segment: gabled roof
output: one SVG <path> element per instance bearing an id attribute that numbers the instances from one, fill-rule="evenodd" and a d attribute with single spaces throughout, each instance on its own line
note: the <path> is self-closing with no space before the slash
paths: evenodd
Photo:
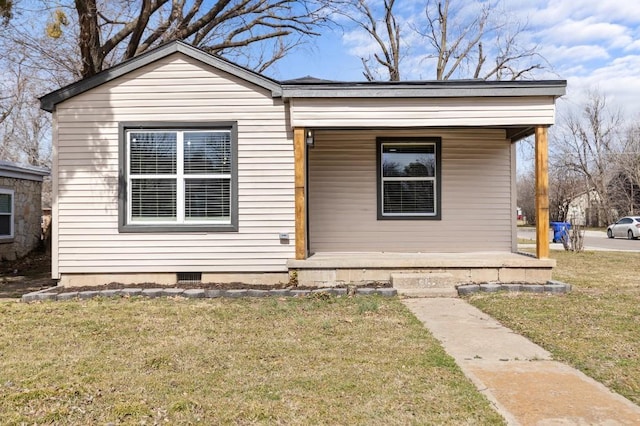
<path id="1" fill-rule="evenodd" d="M 226 60 L 216 55 L 210 54 L 181 41 L 177 40 L 160 46 L 88 78 L 76 82 L 43 96 L 40 98 L 41 108 L 49 112 L 53 111 L 55 105 L 77 95 L 94 88 L 170 55 L 179 52 L 222 71 L 226 72 L 271 91 L 273 97 L 279 97 L 281 93 L 281 86 L 278 82 L 255 72 Z"/>
<path id="2" fill-rule="evenodd" d="M 565 94 L 566 88 L 566 80 L 549 80 L 535 81 L 531 80 L 505 81 L 463 80 L 431 81 L 371 82 L 345 82 L 325 80 L 309 76 L 281 82 L 272 79 L 180 41 L 172 41 L 106 70 L 96 75 L 76 82 L 46 95 L 40 98 L 41 108 L 52 113 L 56 104 L 138 69 L 174 53 L 179 52 L 222 71 L 226 72 L 270 91 L 273 97 L 292 98 L 420 98 L 548 96 L 556 98 Z"/>
<path id="3" fill-rule="evenodd" d="M 19 165 L 15 163 L 0 160 L 0 177 L 4 177 L 37 181 L 41 181 L 44 176 L 50 175 L 50 171 L 48 169 L 32 166 Z"/>

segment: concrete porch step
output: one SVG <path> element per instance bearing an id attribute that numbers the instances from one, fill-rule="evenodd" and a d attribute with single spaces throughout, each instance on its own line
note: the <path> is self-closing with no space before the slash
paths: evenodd
<path id="1" fill-rule="evenodd" d="M 446 288 L 455 286 L 457 279 L 452 272 L 444 271 L 426 271 L 424 272 L 394 272 L 390 274 L 390 281 L 393 287 L 404 288 L 410 289 L 411 288 L 419 289 L 424 288 Z"/>
<path id="2" fill-rule="evenodd" d="M 390 281 L 393 287 L 397 290 L 399 295 L 411 297 L 457 297 L 458 293 L 455 287 L 456 281 L 451 273 L 442 271 L 436 272 L 430 271 L 428 272 L 398 272 L 390 274 Z"/>
<path id="3" fill-rule="evenodd" d="M 417 289 L 395 288 L 397 291 L 399 296 L 402 296 L 414 298 L 435 298 L 439 297 L 454 298 L 458 297 L 459 295 L 456 288 L 452 287 L 448 288 L 427 288 Z"/>

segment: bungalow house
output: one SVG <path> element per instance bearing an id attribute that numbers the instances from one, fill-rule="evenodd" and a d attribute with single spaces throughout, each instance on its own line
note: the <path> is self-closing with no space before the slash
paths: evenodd
<path id="1" fill-rule="evenodd" d="M 500 82 L 472 81 L 343 83 L 311 79 L 278 82 L 176 40 L 41 98 L 41 107 L 54 115 L 52 276 L 66 286 L 119 282 L 173 284 L 188 277 L 206 282 L 285 283 L 292 279 L 304 285 L 334 285 L 347 282 L 396 281 L 418 274 L 426 285 L 489 281 L 543 282 L 549 279 L 554 262 L 548 258 L 548 221 L 540 220 L 537 258 L 516 253 L 516 140 L 536 133 L 539 217 L 548 216 L 546 128 L 554 123 L 556 98 L 565 93 L 566 81 L 530 81 Z"/>
<path id="2" fill-rule="evenodd" d="M 603 209 L 600 197 L 596 190 L 590 189 L 590 190 L 582 192 L 568 201 L 566 208 L 566 221 L 576 225 L 585 226 L 604 226 L 606 222 L 600 213 L 602 213 Z M 612 216 L 616 216 L 617 213 L 612 212 Z"/>
<path id="3" fill-rule="evenodd" d="M 41 234 L 41 194 L 43 177 L 49 175 L 49 171 L 42 168 L 30 166 L 24 166 L 0 160 L 0 260 L 14 260 L 27 254 L 39 246 Z"/>

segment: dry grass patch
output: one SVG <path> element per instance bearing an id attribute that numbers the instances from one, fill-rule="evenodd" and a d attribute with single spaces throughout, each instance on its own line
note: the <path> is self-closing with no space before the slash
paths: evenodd
<path id="1" fill-rule="evenodd" d="M 517 244 L 535 244 L 536 242 L 536 240 L 535 239 L 523 238 L 517 238 Z"/>
<path id="2" fill-rule="evenodd" d="M 574 289 L 570 294 L 559 296 L 520 294 L 478 294 L 470 298 L 471 303 L 494 317 L 507 326 L 528 337 L 551 352 L 555 358 L 569 363 L 640 405 L 640 274 L 637 266 L 640 255 L 636 253 L 614 252 L 591 252 L 575 253 L 558 251 L 551 254 L 557 261 L 557 267 L 554 271 L 554 278 L 572 284 Z"/>
<path id="3" fill-rule="evenodd" d="M 333 298 L 216 300 L 154 299 L 96 299 L 85 301 L 25 304 L 6 302 L 0 305 L 0 423 L 113 424 L 401 424 L 496 424 L 503 422 L 434 339 L 398 300 L 375 297 Z"/>

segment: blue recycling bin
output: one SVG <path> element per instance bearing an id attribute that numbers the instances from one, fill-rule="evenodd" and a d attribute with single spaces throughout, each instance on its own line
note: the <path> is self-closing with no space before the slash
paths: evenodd
<path id="1" fill-rule="evenodd" d="M 553 243 L 560 243 L 563 239 L 568 240 L 569 237 L 568 232 L 571 228 L 571 224 L 567 222 L 550 222 L 551 227 L 553 231 Z"/>

